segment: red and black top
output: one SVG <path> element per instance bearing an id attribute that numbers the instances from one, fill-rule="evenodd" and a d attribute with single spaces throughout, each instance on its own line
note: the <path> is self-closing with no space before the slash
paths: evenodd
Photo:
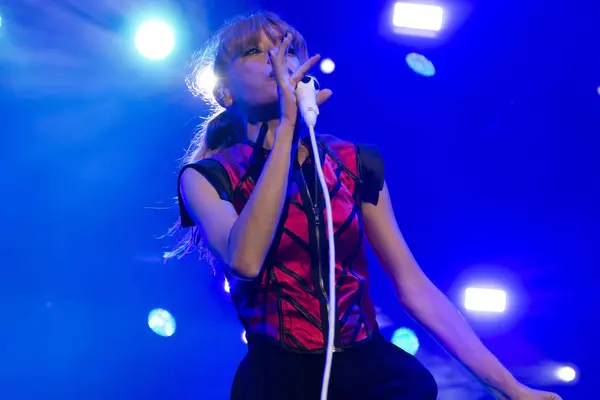
<path id="1" fill-rule="evenodd" d="M 291 166 L 287 197 L 274 239 L 259 276 L 252 280 L 234 276 L 226 270 L 232 298 L 250 341 L 254 335 L 267 336 L 287 350 L 316 353 L 324 352 L 328 330 L 335 329 L 335 349 L 340 350 L 369 339 L 377 329 L 375 310 L 369 293 L 370 283 L 365 252 L 365 239 L 361 209 L 361 202 L 377 204 L 379 192 L 383 187 L 383 164 L 379 151 L 375 146 L 354 144 L 329 135 L 318 135 L 319 155 L 329 190 L 333 213 L 336 251 L 337 315 L 335 328 L 328 325 L 328 245 L 323 195 L 314 167 L 312 151 L 302 167 L 297 161 Z M 258 179 L 269 153 L 262 145 L 262 138 L 255 143 L 247 141 L 236 144 L 211 157 L 186 166 L 182 169 L 193 168 L 203 174 L 214 186 L 222 199 L 231 202 L 239 214 L 243 210 Z M 183 227 L 195 225 L 180 201 L 180 208 Z M 307 149 L 313 149 L 307 136 L 305 142 Z"/>

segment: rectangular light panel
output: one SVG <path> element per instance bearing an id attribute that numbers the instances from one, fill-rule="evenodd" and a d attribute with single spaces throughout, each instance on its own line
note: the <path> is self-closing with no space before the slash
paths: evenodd
<path id="1" fill-rule="evenodd" d="M 504 312 L 506 309 L 506 304 L 507 296 L 505 291 L 496 289 L 475 288 L 471 287 L 466 289 L 465 294 L 465 307 L 467 310 L 476 311 L 500 313 Z"/>
<path id="2" fill-rule="evenodd" d="M 401 2 L 397 2 L 394 7 L 393 18 L 393 23 L 394 27 L 438 32 L 442 27 L 444 16 L 444 9 L 440 6 L 425 4 Z"/>

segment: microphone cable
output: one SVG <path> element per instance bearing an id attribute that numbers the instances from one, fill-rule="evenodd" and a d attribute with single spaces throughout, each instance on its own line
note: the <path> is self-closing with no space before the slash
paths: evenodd
<path id="1" fill-rule="evenodd" d="M 309 130 L 311 144 L 315 162 L 315 167 L 323 194 L 324 198 L 327 226 L 328 248 L 329 276 L 328 285 L 329 289 L 328 304 L 328 334 L 326 346 L 326 356 L 320 400 L 327 400 L 334 352 L 336 317 L 336 290 L 335 267 L 335 245 L 333 223 L 333 216 L 330 196 L 320 160 L 318 146 L 314 129 L 319 111 L 316 102 L 316 95 L 319 89 L 318 81 L 314 77 L 307 75 L 298 84 L 296 91 L 298 104 L 300 111 Z"/>

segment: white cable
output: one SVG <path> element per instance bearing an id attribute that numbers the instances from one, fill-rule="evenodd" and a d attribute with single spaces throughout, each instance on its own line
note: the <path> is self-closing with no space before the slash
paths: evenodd
<path id="1" fill-rule="evenodd" d="M 336 309 L 336 292 L 335 288 L 336 284 L 335 275 L 335 247 L 333 221 L 331 202 L 328 189 L 323 172 L 319 157 L 319 153 L 313 126 L 309 125 L 309 129 L 313 153 L 315 156 L 315 167 L 317 172 L 324 197 L 327 225 L 327 229 L 329 248 L 329 283 L 329 300 L 328 317 L 329 325 L 326 350 L 326 357 L 321 394 L 321 400 L 327 400 L 332 364 L 334 349 Z"/>
<path id="2" fill-rule="evenodd" d="M 330 196 L 320 160 L 319 151 L 314 129 L 319 111 L 316 102 L 316 94 L 319 89 L 318 83 L 314 77 L 306 76 L 298 85 L 296 90 L 299 107 L 302 115 L 309 129 L 310 136 L 316 171 L 318 176 L 324 198 L 327 224 L 327 232 L 329 247 L 328 262 L 329 260 L 329 280 L 328 284 L 329 288 L 328 327 L 328 333 L 326 349 L 326 357 L 321 394 L 321 400 L 327 400 L 333 359 L 336 321 L 336 290 L 335 267 L 335 245 L 333 223 L 333 217 Z"/>

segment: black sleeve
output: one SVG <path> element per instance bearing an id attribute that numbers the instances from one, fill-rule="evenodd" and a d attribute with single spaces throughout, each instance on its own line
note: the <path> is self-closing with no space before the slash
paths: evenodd
<path id="1" fill-rule="evenodd" d="M 217 161 L 213 159 L 202 159 L 201 161 L 186 165 L 180 171 L 178 179 L 178 202 L 181 219 L 181 223 L 183 227 L 190 227 L 195 225 L 184 205 L 181 197 L 180 186 L 179 182 L 184 171 L 189 168 L 192 168 L 199 172 L 211 183 L 218 193 L 220 198 L 226 201 L 232 202 L 232 194 L 233 190 L 229 176 L 225 168 Z"/>
<path id="2" fill-rule="evenodd" d="M 384 165 L 379 148 L 375 145 L 363 144 L 357 144 L 357 154 L 361 184 L 360 191 L 362 201 L 377 205 L 379 196 L 379 192 L 384 188 Z"/>

